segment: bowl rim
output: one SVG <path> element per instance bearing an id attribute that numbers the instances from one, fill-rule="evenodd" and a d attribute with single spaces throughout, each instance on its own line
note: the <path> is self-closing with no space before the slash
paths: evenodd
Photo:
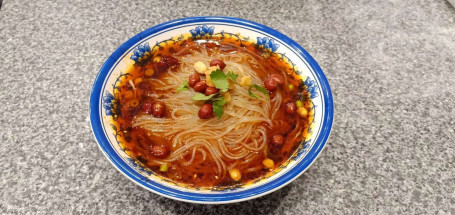
<path id="1" fill-rule="evenodd" d="M 113 53 L 105 62 L 101 68 L 94 82 L 90 97 L 89 108 L 90 122 L 93 133 L 100 149 L 115 168 L 129 179 L 144 188 L 156 194 L 161 195 L 176 200 L 193 203 L 208 204 L 218 204 L 231 203 L 249 200 L 262 196 L 277 190 L 283 187 L 291 182 L 306 171 L 313 163 L 325 146 L 331 131 L 334 111 L 332 94 L 327 80 L 322 70 L 310 54 L 297 43 L 285 35 L 271 28 L 261 24 L 247 20 L 233 17 L 215 16 L 202 16 L 200 17 L 190 17 L 173 20 L 156 25 L 139 33 L 128 40 L 119 47 Z M 191 193 L 171 188 L 155 182 L 145 177 L 133 169 L 119 157 L 115 151 L 111 146 L 103 131 L 100 119 L 99 107 L 101 96 L 101 92 L 105 78 L 113 65 L 130 47 L 150 35 L 168 28 L 190 23 L 199 23 L 203 24 L 203 22 L 215 22 L 241 25 L 261 31 L 271 35 L 279 39 L 288 45 L 299 55 L 305 59 L 312 69 L 320 84 L 322 91 L 325 106 L 324 111 L 324 116 L 322 119 L 321 130 L 313 146 L 307 154 L 308 159 L 300 161 L 289 171 L 275 179 L 257 187 L 236 192 L 227 192 L 210 194 L 208 193 Z"/>

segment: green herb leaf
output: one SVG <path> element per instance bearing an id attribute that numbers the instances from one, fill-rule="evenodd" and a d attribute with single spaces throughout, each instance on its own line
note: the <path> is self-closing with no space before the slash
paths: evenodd
<path id="1" fill-rule="evenodd" d="M 261 92 L 265 95 L 266 95 L 267 98 L 269 98 L 269 95 L 266 89 L 263 87 L 256 84 L 253 84 L 249 86 L 248 92 L 251 97 L 256 98 L 260 98 L 252 92 L 251 89 L 254 88 L 260 92 Z"/>
<path id="2" fill-rule="evenodd" d="M 217 97 L 210 100 L 217 101 L 223 100 L 223 96 L 219 96 L 221 97 Z"/>
<path id="3" fill-rule="evenodd" d="M 221 117 L 224 112 L 222 108 L 223 106 L 226 102 L 225 100 L 216 100 L 218 101 L 213 101 L 212 105 L 213 107 L 213 111 L 218 118 L 222 118 Z"/>
<path id="4" fill-rule="evenodd" d="M 227 92 L 229 87 L 229 83 L 227 77 L 224 73 L 224 72 L 218 69 L 217 70 L 212 72 L 210 75 L 211 80 L 214 82 L 216 88 L 219 89 L 223 92 Z"/>
<path id="5" fill-rule="evenodd" d="M 205 101 L 210 99 L 216 95 L 218 94 L 212 94 L 208 96 L 205 95 L 201 93 L 196 93 L 193 97 L 192 99 L 196 101 Z"/>
<path id="6" fill-rule="evenodd" d="M 232 72 L 233 71 L 228 71 L 227 76 L 227 77 L 233 81 L 233 82 L 237 83 L 236 80 L 238 76 L 239 75 Z"/>
<path id="7" fill-rule="evenodd" d="M 189 89 L 188 82 L 189 81 L 184 81 L 183 84 L 178 87 L 176 91 L 178 92 L 182 91 L 187 90 Z"/>

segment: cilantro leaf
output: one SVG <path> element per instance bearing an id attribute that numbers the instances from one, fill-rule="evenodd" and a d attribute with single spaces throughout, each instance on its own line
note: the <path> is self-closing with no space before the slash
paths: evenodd
<path id="1" fill-rule="evenodd" d="M 222 108 L 223 106 L 226 102 L 226 100 L 216 100 L 218 101 L 214 101 L 212 102 L 213 110 L 213 111 L 218 118 L 222 118 L 221 117 L 224 112 Z"/>
<path id="2" fill-rule="evenodd" d="M 205 95 L 201 93 L 197 93 L 193 96 L 192 100 L 199 101 L 205 101 L 210 99 L 216 95 L 218 94 L 212 94 L 208 96 Z"/>
<path id="3" fill-rule="evenodd" d="M 221 97 L 212 98 L 211 100 L 216 101 L 223 100 L 223 96 L 219 96 Z"/>
<path id="4" fill-rule="evenodd" d="M 181 85 L 177 88 L 176 92 L 185 91 L 183 90 L 188 90 L 189 89 L 188 82 L 189 81 L 184 81 L 182 85 Z"/>
<path id="5" fill-rule="evenodd" d="M 216 88 L 220 89 L 223 92 L 227 92 L 229 87 L 229 83 L 227 77 L 224 73 L 224 72 L 218 69 L 217 70 L 212 72 L 210 75 L 211 80 L 214 82 Z"/>
<path id="6" fill-rule="evenodd" d="M 236 83 L 236 80 L 238 76 L 239 75 L 232 72 L 233 71 L 228 71 L 227 76 L 228 78 L 232 80 L 232 81 Z"/>
<path id="7" fill-rule="evenodd" d="M 253 84 L 249 86 L 248 92 L 251 97 L 256 98 L 260 98 L 252 92 L 251 89 L 254 88 L 265 95 L 266 95 L 267 98 L 269 98 L 269 95 L 266 89 L 265 88 L 260 86 L 256 84 Z"/>

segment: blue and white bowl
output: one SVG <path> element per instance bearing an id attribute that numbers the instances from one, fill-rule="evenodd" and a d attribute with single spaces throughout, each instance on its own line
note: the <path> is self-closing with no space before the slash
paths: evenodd
<path id="1" fill-rule="evenodd" d="M 102 151 L 115 167 L 128 178 L 146 189 L 163 196 L 174 199 L 188 202 L 210 204 L 230 203 L 248 200 L 270 193 L 286 185 L 303 173 L 314 161 L 324 147 L 330 133 L 333 119 L 333 103 L 330 88 L 325 76 L 315 60 L 298 44 L 286 36 L 266 26 L 242 19 L 227 17 L 190 17 L 167 22 L 153 27 L 138 34 L 119 47 L 106 61 L 99 73 L 94 83 L 90 99 L 90 120 L 94 134 Z M 216 190 L 191 188 L 171 181 L 156 175 L 148 169 L 143 167 L 130 157 L 116 138 L 117 130 L 112 124 L 113 116 L 111 110 L 114 100 L 115 85 L 133 63 L 142 57 L 145 53 L 154 49 L 165 43 L 192 37 L 208 37 L 224 35 L 238 36 L 239 39 L 251 41 L 279 55 L 285 60 L 294 65 L 295 72 L 301 76 L 309 91 L 313 107 L 314 118 L 310 126 L 310 135 L 300 146 L 294 155 L 287 163 L 264 178 L 257 180 L 253 183 L 232 189 Z"/>

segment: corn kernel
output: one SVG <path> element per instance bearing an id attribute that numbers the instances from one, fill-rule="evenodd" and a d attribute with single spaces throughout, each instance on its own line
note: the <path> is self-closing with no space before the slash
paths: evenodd
<path id="1" fill-rule="evenodd" d="M 303 107 L 303 102 L 299 100 L 297 101 L 296 102 L 296 106 L 299 107 Z"/>
<path id="2" fill-rule="evenodd" d="M 247 86 L 251 85 L 251 77 L 249 76 L 243 76 L 240 81 L 240 85 L 243 86 Z"/>
<path id="3" fill-rule="evenodd" d="M 231 96 L 230 93 L 226 92 L 223 96 L 223 99 L 227 102 L 231 102 L 232 98 L 231 100 Z"/>
<path id="4" fill-rule="evenodd" d="M 124 94 L 123 93 L 125 99 L 127 99 L 128 100 L 133 98 L 134 96 L 134 92 L 131 90 L 126 91 Z"/>
<path id="5" fill-rule="evenodd" d="M 308 111 L 303 107 L 299 107 L 297 110 L 298 114 L 302 117 L 306 117 L 308 113 Z"/>
<path id="6" fill-rule="evenodd" d="M 133 101 L 132 99 L 129 103 L 130 106 L 133 107 L 137 107 L 139 105 L 139 101 L 135 99 Z"/>
<path id="7" fill-rule="evenodd" d="M 229 172 L 230 176 L 233 180 L 238 181 L 240 180 L 242 176 L 241 172 L 237 169 L 231 169 Z"/>
<path id="8" fill-rule="evenodd" d="M 213 81 L 211 79 L 210 74 L 212 73 L 206 73 L 206 84 L 210 87 L 215 87 L 215 85 Z"/>
<path id="9" fill-rule="evenodd" d="M 197 72 L 201 74 L 204 74 L 207 69 L 207 68 L 206 64 L 200 61 L 198 61 L 194 64 L 194 68 L 196 71 Z"/>
<path id="10" fill-rule="evenodd" d="M 161 58 L 162 57 L 158 56 L 154 58 L 153 61 L 153 62 L 158 63 L 161 61 Z"/>
<path id="11" fill-rule="evenodd" d="M 288 87 L 289 91 L 292 91 L 294 89 L 294 85 L 293 84 L 289 84 Z"/>
<path id="12" fill-rule="evenodd" d="M 145 75 L 150 77 L 154 75 L 154 70 L 151 68 L 149 68 L 145 70 Z"/>
<path id="13" fill-rule="evenodd" d="M 162 164 L 161 166 L 160 164 L 160 169 L 158 169 L 162 172 L 166 172 L 168 169 L 168 165 L 166 164 Z"/>
<path id="14" fill-rule="evenodd" d="M 134 80 L 134 84 L 137 85 L 142 82 L 142 78 L 137 78 Z"/>
<path id="15" fill-rule="evenodd" d="M 264 159 L 262 163 L 263 163 L 263 164 L 266 168 L 271 169 L 274 167 L 274 161 L 269 158 L 265 158 L 267 159 Z"/>

